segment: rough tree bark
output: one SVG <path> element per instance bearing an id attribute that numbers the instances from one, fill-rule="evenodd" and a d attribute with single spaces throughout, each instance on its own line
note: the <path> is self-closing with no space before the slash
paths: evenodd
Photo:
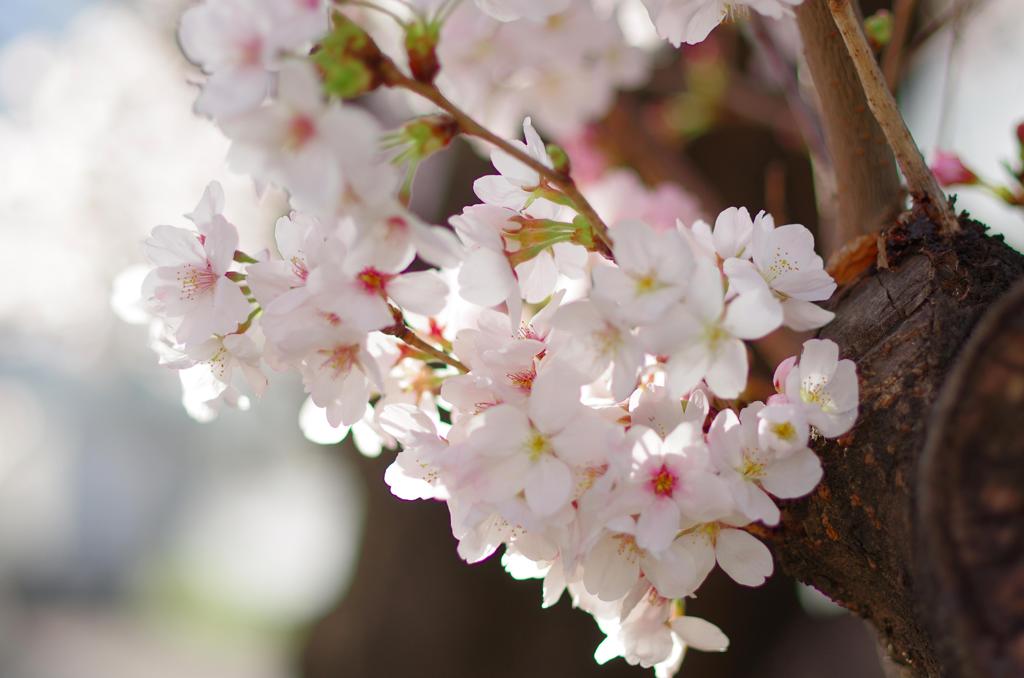
<path id="1" fill-rule="evenodd" d="M 886 650 L 905 675 L 916 677 L 998 678 L 1024 675 L 1024 437 L 1017 428 L 1024 392 L 1024 289 L 1000 301 L 1024 274 L 1024 258 L 976 223 L 963 219 L 964 232 L 954 238 L 942 237 L 921 208 L 902 215 L 879 239 L 879 262 L 832 299 L 836 318 L 820 335 L 838 342 L 842 354 L 857 361 L 861 385 L 861 414 L 854 429 L 840 440 L 815 442 L 825 470 L 824 481 L 810 497 L 785 504 L 780 529 L 759 531 L 771 545 L 783 570 L 816 588 L 873 623 Z M 887 206 L 897 201 L 891 153 L 879 144 L 880 130 L 864 127 L 865 105 L 856 102 L 857 77 L 838 51 L 843 49 L 824 0 L 801 4 L 798 19 L 819 97 L 839 188 L 841 238 L 868 232 Z M 989 313 L 967 348 L 963 349 L 985 312 Z"/>
<path id="2" fill-rule="evenodd" d="M 942 505 L 925 512 L 918 505 L 923 485 L 918 470 L 927 434 L 944 423 L 930 414 L 964 342 L 981 316 L 1024 272 L 1024 259 L 997 239 L 985 236 L 980 225 L 965 221 L 966 232 L 952 242 L 935 236 L 935 226 L 922 216 L 909 214 L 885 235 L 889 269 L 874 269 L 856 283 L 840 291 L 834 302 L 836 318 L 820 335 L 839 343 L 842 355 L 856 360 L 861 384 L 861 413 L 855 428 L 840 440 L 815 442 L 825 470 L 824 481 L 810 497 L 785 504 L 780 529 L 764 531 L 784 571 L 813 586 L 874 624 L 891 657 L 916 677 L 1020 675 L 1024 673 L 964 672 L 951 665 L 941 648 L 947 644 L 949 629 L 935 618 L 936 597 L 955 581 L 936 582 L 928 558 L 915 567 L 915 545 L 918 533 L 939 530 L 951 517 Z M 963 477 L 943 477 L 946 502 L 972 494 L 977 488 L 962 483 Z M 933 538 L 931 547 L 962 566 L 960 543 L 937 544 Z M 1021 460 L 1021 436 L 1007 441 L 1004 453 Z M 949 615 L 970 614 L 975 605 L 985 606 L 992 599 L 980 599 L 967 606 L 961 602 Z M 959 404 L 973 413 L 984 404 L 966 401 Z M 1010 526 L 1019 539 L 1022 525 Z"/>

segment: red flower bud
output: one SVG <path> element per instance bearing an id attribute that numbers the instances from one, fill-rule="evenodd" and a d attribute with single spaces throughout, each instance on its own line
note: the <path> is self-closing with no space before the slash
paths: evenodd
<path id="1" fill-rule="evenodd" d="M 978 177 L 971 170 L 967 168 L 956 154 L 938 150 L 930 167 L 940 184 L 944 187 L 956 185 L 971 185 L 978 183 Z"/>

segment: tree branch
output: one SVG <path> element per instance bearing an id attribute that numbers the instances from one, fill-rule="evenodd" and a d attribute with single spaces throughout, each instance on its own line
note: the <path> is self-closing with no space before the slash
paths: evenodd
<path id="1" fill-rule="evenodd" d="M 435 85 L 421 82 L 407 76 L 389 59 L 385 58 L 381 65 L 381 70 L 386 84 L 413 92 L 430 101 L 450 115 L 457 123 L 461 132 L 485 140 L 534 170 L 544 179 L 568 197 L 582 216 L 590 223 L 597 241 L 604 253 L 610 256 L 612 243 L 607 226 L 579 190 L 571 176 L 562 173 L 539 162 L 501 137 L 487 129 L 445 97 Z"/>
<path id="2" fill-rule="evenodd" d="M 910 133 L 871 50 L 861 27 L 861 21 L 851 0 L 828 0 L 828 6 L 851 57 L 869 106 L 885 136 L 907 183 L 910 192 L 916 201 L 923 202 L 929 214 L 939 227 L 941 234 L 948 236 L 959 232 L 960 227 L 952 208 L 927 165 Z"/>
<path id="3" fill-rule="evenodd" d="M 880 127 L 872 115 L 855 69 L 828 9 L 826 0 L 807 0 L 797 7 L 796 16 L 804 47 L 804 55 L 817 92 L 822 121 L 835 175 L 836 194 L 817 196 L 824 212 L 836 212 L 835 228 L 822 231 L 822 245 L 826 254 L 831 254 L 858 236 L 878 231 L 881 225 L 894 219 L 903 207 L 902 191 L 893 156 Z M 835 210 L 827 209 L 837 202 Z"/>

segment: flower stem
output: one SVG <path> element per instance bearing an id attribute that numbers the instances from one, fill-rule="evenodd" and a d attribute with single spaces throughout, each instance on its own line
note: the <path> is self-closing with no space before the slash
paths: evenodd
<path id="1" fill-rule="evenodd" d="M 591 224 L 602 253 L 611 255 L 611 241 L 607 226 L 579 190 L 571 176 L 562 173 L 541 163 L 483 126 L 445 97 L 435 85 L 418 81 L 408 77 L 391 61 L 387 59 L 380 67 L 384 80 L 389 86 L 402 88 L 415 93 L 430 101 L 450 115 L 456 122 L 462 133 L 485 140 L 534 170 L 551 185 L 558 189 L 570 199 L 577 210 Z"/>
<path id="2" fill-rule="evenodd" d="M 405 322 L 404 315 L 400 309 L 392 306 L 391 311 L 396 323 L 392 327 L 385 328 L 382 332 L 395 337 L 410 346 L 456 369 L 462 373 L 469 373 L 469 368 L 459 360 L 445 352 L 433 346 L 417 335 Z"/>
<path id="3" fill-rule="evenodd" d="M 951 235 L 960 232 L 960 226 L 952 209 L 913 139 L 871 50 L 861 27 L 861 23 L 851 0 L 827 0 L 830 10 L 859 76 L 869 107 L 879 124 L 906 180 L 909 191 L 916 201 L 924 203 L 929 215 L 937 224 L 941 233 Z"/>

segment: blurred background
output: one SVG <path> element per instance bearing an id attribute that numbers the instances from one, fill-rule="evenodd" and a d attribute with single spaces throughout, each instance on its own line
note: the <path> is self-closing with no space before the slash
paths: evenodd
<path id="1" fill-rule="evenodd" d="M 212 125 L 191 115 L 194 76 L 174 43 L 175 23 L 185 3 L 177 0 L 3 0 L 0 15 L 0 676 L 9 678 L 223 678 L 644 676 L 620 660 L 599 668 L 590 657 L 602 636 L 586 615 L 573 612 L 565 599 L 553 610 L 541 611 L 539 584 L 510 579 L 495 559 L 470 568 L 458 559 L 443 505 L 399 502 L 381 480 L 390 455 L 365 459 L 348 443 L 319 446 L 305 440 L 296 423 L 303 397 L 300 383 L 277 376 L 267 396 L 246 412 L 227 412 L 211 423 L 196 423 L 182 410 L 177 375 L 158 367 L 143 326 L 127 325 L 110 310 L 132 292 L 114 283 L 121 271 L 142 262 L 140 242 L 156 223 L 180 225 L 211 177 L 226 185 L 229 219 L 240 226 L 245 250 L 270 246 L 272 224 L 285 207 L 280 195 L 257 196 L 248 181 L 223 167 L 228 143 Z M 648 184 L 677 180 L 706 207 L 738 203 L 815 227 L 819 220 L 808 154 L 779 80 L 736 26 L 726 26 L 702 49 L 659 53 L 650 86 L 621 96 L 609 116 L 586 131 L 612 163 L 632 164 Z M 950 20 L 951 2 L 920 2 L 900 94 L 916 136 L 930 158 L 935 148 L 954 149 L 976 170 L 997 177 L 1016 152 L 1013 128 L 1024 116 L 1024 25 L 1017 0 L 974 0 Z M 779 575 L 759 590 L 746 590 L 715 575 L 690 609 L 718 623 L 733 640 L 730 653 L 688 656 L 682 675 L 704 677 L 870 678 L 882 675 L 871 631 L 825 599 Z M 416 209 L 439 223 L 469 201 L 469 180 L 487 167 L 468 147 L 458 146 L 435 162 Z M 979 191 L 967 190 L 959 202 L 1021 247 L 1024 219 Z M 796 37 L 783 26 L 774 37 L 777 48 L 794 55 Z M 891 3 L 865 2 L 868 13 Z M 787 345 L 765 348 L 786 355 Z"/>

